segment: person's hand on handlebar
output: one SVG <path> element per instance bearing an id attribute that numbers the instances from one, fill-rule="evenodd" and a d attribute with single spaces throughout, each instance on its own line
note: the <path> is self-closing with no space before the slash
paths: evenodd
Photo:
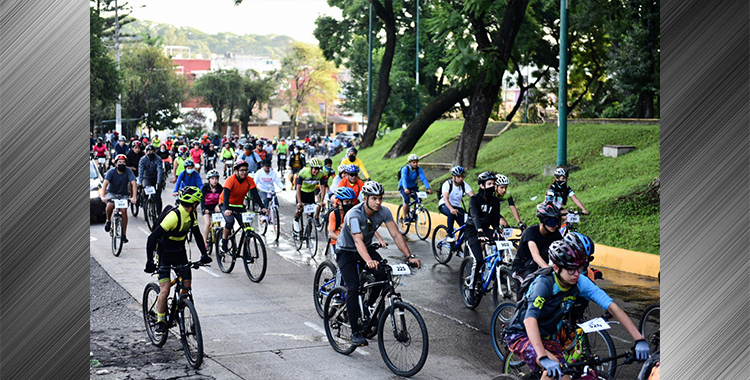
<path id="1" fill-rule="evenodd" d="M 370 259 L 371 260 L 367 260 L 366 263 L 367 267 L 371 269 L 375 269 L 377 270 L 379 265 L 378 261 Z"/>
<path id="2" fill-rule="evenodd" d="M 562 375 L 562 368 L 558 362 L 545 356 L 538 360 L 539 364 L 547 371 L 547 376 L 557 379 L 560 379 Z"/>
<path id="3" fill-rule="evenodd" d="M 417 257 L 412 254 L 407 258 L 407 262 L 414 265 L 418 268 L 421 268 L 421 262 Z"/>

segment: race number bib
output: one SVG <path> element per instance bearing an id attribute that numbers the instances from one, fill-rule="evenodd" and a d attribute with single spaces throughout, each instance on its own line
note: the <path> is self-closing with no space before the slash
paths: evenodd
<path id="1" fill-rule="evenodd" d="M 417 194 L 418 198 L 423 199 L 427 198 L 427 193 L 425 192 L 418 192 Z"/>
<path id="2" fill-rule="evenodd" d="M 155 187 L 151 186 L 148 186 L 144 188 L 145 194 L 150 195 L 152 195 L 156 193 Z"/>
<path id="3" fill-rule="evenodd" d="M 102 157 L 97 159 L 98 163 L 104 163 L 106 162 L 106 158 Z"/>
<path id="4" fill-rule="evenodd" d="M 496 246 L 498 250 L 509 250 L 513 248 L 513 246 L 512 242 L 506 240 L 502 240 L 500 241 L 496 241 Z"/>
<path id="5" fill-rule="evenodd" d="M 513 236 L 514 232 L 513 228 L 503 228 L 502 231 L 502 236 L 505 238 L 509 238 Z"/>
<path id="6" fill-rule="evenodd" d="M 272 199 L 274 195 L 273 193 L 265 193 L 267 194 L 267 198 L 270 199 Z"/>
<path id="7" fill-rule="evenodd" d="M 406 264 L 389 264 L 392 269 L 392 274 L 395 275 L 410 275 L 411 271 L 408 265 Z"/>
<path id="8" fill-rule="evenodd" d="M 233 163 L 233 161 L 231 160 L 227 160 L 226 163 L 227 166 L 231 167 Z"/>
<path id="9" fill-rule="evenodd" d="M 243 223 L 247 224 L 251 224 L 253 222 L 255 214 L 251 213 L 243 213 L 242 216 Z"/>
<path id="10" fill-rule="evenodd" d="M 286 159 L 286 155 L 285 154 L 281 154 L 277 157 L 281 160 L 285 160 Z"/>
<path id="11" fill-rule="evenodd" d="M 212 222 L 217 222 L 219 223 L 223 221 L 224 219 L 223 215 L 220 213 L 213 213 L 212 216 Z"/>
<path id="12" fill-rule="evenodd" d="M 585 333 L 590 333 L 602 330 L 610 329 L 610 325 L 602 318 L 599 317 L 577 325 L 582 328 Z"/>
<path id="13" fill-rule="evenodd" d="M 315 212 L 317 207 L 315 204 L 309 204 L 304 206 L 304 213 L 306 214 L 310 214 Z"/>
<path id="14" fill-rule="evenodd" d="M 580 221 L 580 215 L 576 214 L 568 214 L 567 217 L 567 222 L 572 223 L 579 223 Z"/>
<path id="15" fill-rule="evenodd" d="M 122 209 L 126 209 L 128 206 L 128 200 L 126 199 L 116 199 L 114 200 L 115 208 Z"/>

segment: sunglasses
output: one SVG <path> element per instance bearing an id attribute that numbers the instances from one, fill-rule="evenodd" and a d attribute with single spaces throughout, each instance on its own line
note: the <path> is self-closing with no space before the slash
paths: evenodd
<path id="1" fill-rule="evenodd" d="M 578 267 L 576 268 L 566 268 L 567 273 L 570 275 L 574 275 L 579 274 L 585 271 L 587 269 L 584 267 Z"/>
<path id="2" fill-rule="evenodd" d="M 560 221 L 562 221 L 558 218 L 552 218 L 550 219 L 546 219 L 544 222 L 545 225 L 549 227 L 557 227 L 560 225 Z"/>

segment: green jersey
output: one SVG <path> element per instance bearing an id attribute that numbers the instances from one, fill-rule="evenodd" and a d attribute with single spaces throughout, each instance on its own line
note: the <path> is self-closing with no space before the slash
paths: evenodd
<path id="1" fill-rule="evenodd" d="M 315 177 L 311 173 L 310 167 L 306 167 L 300 171 L 297 175 L 297 184 L 301 184 L 301 191 L 308 193 L 314 192 L 317 185 L 325 185 L 324 178 L 324 174 L 321 169 Z"/>

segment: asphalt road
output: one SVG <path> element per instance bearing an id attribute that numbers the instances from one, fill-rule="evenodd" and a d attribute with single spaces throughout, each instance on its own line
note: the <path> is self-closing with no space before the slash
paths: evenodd
<path id="1" fill-rule="evenodd" d="M 186 361 L 179 351 L 179 342 L 173 333 L 164 349 L 148 345 L 139 306 L 145 284 L 156 281 L 156 277 L 144 273 L 146 239 L 149 233 L 141 211 L 137 218 L 130 218 L 128 242 L 119 257 L 114 257 L 109 247 L 110 241 L 101 224 L 91 224 L 91 255 L 118 286 L 132 297 L 132 303 L 122 298 L 119 305 L 103 302 L 95 314 L 92 310 L 91 341 L 114 342 L 106 328 L 93 330 L 99 318 L 117 317 L 126 326 L 117 330 L 116 335 L 129 342 L 134 353 L 142 350 L 141 362 L 151 362 L 161 366 L 176 366 L 180 375 L 154 371 L 142 378 L 173 378 L 177 377 L 233 379 L 306 379 L 328 376 L 382 379 L 396 378 L 384 364 L 375 340 L 370 340 L 370 346 L 358 349 L 349 356 L 338 354 L 328 344 L 321 319 L 313 308 L 312 283 L 315 270 L 322 259 L 320 253 L 313 260 L 307 252 L 297 252 L 291 245 L 292 191 L 278 192 L 281 205 L 282 234 L 279 242 L 267 242 L 268 268 L 263 282 L 253 283 L 247 277 L 240 262 L 230 274 L 223 274 L 215 264 L 193 271 L 193 292 L 203 332 L 206 360 L 199 371 L 189 370 Z M 461 259 L 454 258 L 446 265 L 436 263 L 428 241 L 420 241 L 410 233 L 409 248 L 422 259 L 423 268 L 403 280 L 399 290 L 406 301 L 414 305 L 425 319 L 429 334 L 429 355 L 423 370 L 413 378 L 422 379 L 491 379 L 501 373 L 501 363 L 493 351 L 490 338 L 490 321 L 493 310 L 491 297 L 486 297 L 475 311 L 463 306 L 458 289 L 458 271 Z M 631 316 L 637 318 L 648 304 L 659 301 L 657 281 L 603 269 L 605 278 L 600 284 Z M 621 326 L 614 324 L 610 333 L 619 352 L 632 346 L 632 339 Z M 107 378 L 138 378 L 122 360 Z M 619 379 L 635 379 L 640 365 L 624 366 L 618 375 Z M 397 260 L 403 257 L 393 243 L 389 248 L 381 251 L 382 257 Z M 95 278 L 92 273 L 92 301 L 99 289 L 116 286 L 112 283 L 98 284 L 102 277 Z M 201 254 L 194 245 L 189 250 L 192 260 L 197 260 Z M 164 204 L 174 202 L 168 190 L 163 196 Z M 592 315 L 601 315 L 601 310 L 593 304 Z M 387 230 L 381 228 L 380 233 L 391 243 Z"/>

